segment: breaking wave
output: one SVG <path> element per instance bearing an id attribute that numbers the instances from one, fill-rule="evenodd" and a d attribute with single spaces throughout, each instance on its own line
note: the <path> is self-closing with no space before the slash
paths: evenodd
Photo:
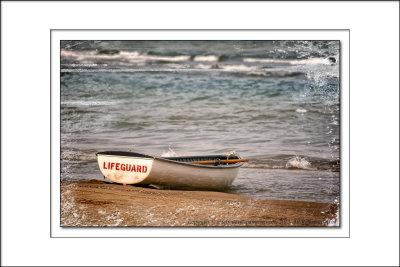
<path id="1" fill-rule="evenodd" d="M 81 61 L 86 64 L 92 64 L 96 65 L 96 63 L 88 63 L 91 61 L 95 61 L 104 60 L 128 62 L 132 63 L 147 62 L 182 62 L 186 61 L 203 62 L 221 62 L 232 61 L 247 63 L 273 63 L 278 64 L 301 65 L 313 65 L 322 64 L 329 65 L 336 64 L 338 60 L 337 56 L 321 57 L 315 57 L 300 59 L 285 59 L 250 57 L 238 58 L 237 56 L 233 57 L 225 55 L 198 55 L 176 54 L 163 55 L 149 52 L 127 51 L 120 51 L 116 50 L 108 51 L 103 50 L 97 51 L 79 51 L 61 50 L 61 56 L 63 60 L 74 60 Z"/>
<path id="2" fill-rule="evenodd" d="M 161 155 L 161 157 L 175 157 L 179 155 L 171 148 L 171 144 L 170 143 L 169 148 L 167 152 L 164 151 Z"/>
<path id="3" fill-rule="evenodd" d="M 295 156 L 295 157 L 289 160 L 286 164 L 285 168 L 288 169 L 300 169 L 309 170 L 313 170 L 313 169 L 310 162 L 309 162 L 305 159 L 298 156 Z"/>
<path id="4" fill-rule="evenodd" d="M 61 50 L 61 55 L 62 61 L 61 68 L 61 72 L 125 72 L 129 73 L 142 72 L 202 72 L 209 71 L 215 73 L 219 72 L 237 75 L 245 75 L 259 77 L 293 77 L 304 74 L 310 75 L 310 68 L 316 65 L 322 65 L 329 67 L 333 65 L 337 66 L 337 60 L 335 56 L 306 58 L 302 59 L 281 59 L 250 57 L 242 57 L 212 54 L 210 55 L 198 54 L 196 55 L 172 53 L 163 54 L 151 52 L 128 51 L 112 50 L 89 50 L 77 51 Z M 291 66 L 282 68 L 282 64 Z M 334 69 L 329 73 L 336 73 Z"/>
<path id="5" fill-rule="evenodd" d="M 187 52 L 139 51 L 112 49 L 107 50 L 103 49 L 91 50 L 72 50 L 61 49 L 61 73 L 72 73 L 76 72 L 89 73 L 99 73 L 103 72 L 112 73 L 175 73 L 202 74 L 206 73 L 232 75 L 236 77 L 275 78 L 284 78 L 288 77 L 304 76 L 311 81 L 317 84 L 319 88 L 325 87 L 323 83 L 330 77 L 334 78 L 338 77 L 338 55 L 318 55 L 308 55 L 308 58 L 304 55 L 297 59 L 287 55 L 278 59 L 271 56 L 264 52 L 260 54 L 255 53 L 239 55 L 226 52 L 226 54 L 220 53 L 208 54 L 205 52 L 197 51 Z M 264 57 L 260 56 L 264 53 Z M 325 68 L 321 71 L 321 67 Z"/>
<path id="6" fill-rule="evenodd" d="M 65 60 L 75 60 L 87 63 L 88 64 L 94 64 L 99 61 L 103 60 L 110 61 L 118 61 L 131 63 L 158 62 L 179 62 L 191 60 L 191 56 L 186 55 L 170 56 L 162 56 L 150 55 L 146 53 L 140 53 L 136 51 L 119 51 L 115 53 L 100 53 L 96 51 L 73 51 L 61 50 L 61 57 Z"/>
<path id="7" fill-rule="evenodd" d="M 291 155 L 277 155 L 279 156 L 270 157 L 266 158 L 250 159 L 243 168 L 250 168 L 273 169 L 303 170 L 315 171 L 315 170 L 336 172 L 340 171 L 340 163 L 339 159 L 328 159 L 312 157 L 305 156 Z"/>
<path id="8" fill-rule="evenodd" d="M 195 56 L 193 59 L 193 61 L 197 61 L 214 62 L 219 61 L 219 57 L 214 55 L 210 55 L 208 56 Z"/>
<path id="9" fill-rule="evenodd" d="M 325 58 L 318 58 L 298 59 L 279 59 L 259 58 L 244 58 L 243 60 L 244 62 L 255 63 L 272 63 L 279 64 L 300 65 L 315 65 L 319 64 L 330 65 L 335 64 L 338 60 L 334 57 L 329 57 Z"/>

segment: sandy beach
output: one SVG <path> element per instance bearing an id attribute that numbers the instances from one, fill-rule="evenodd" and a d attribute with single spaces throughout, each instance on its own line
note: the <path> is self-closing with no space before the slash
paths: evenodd
<path id="1" fill-rule="evenodd" d="M 304 227 L 311 226 L 338 226 L 337 216 L 338 204 L 320 203 L 298 201 L 261 199 L 219 192 L 203 191 L 164 190 L 128 185 L 111 184 L 96 180 L 84 182 L 61 182 L 61 226 L 156 226 L 167 227 L 171 226 L 208 227 L 233 227 L 296 226 Z"/>

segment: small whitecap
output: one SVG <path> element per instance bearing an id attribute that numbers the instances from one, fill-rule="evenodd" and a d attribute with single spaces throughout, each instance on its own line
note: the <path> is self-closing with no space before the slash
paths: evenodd
<path id="1" fill-rule="evenodd" d="M 198 55 L 200 56 L 195 56 L 193 60 L 196 61 L 201 61 L 214 62 L 218 61 L 218 57 L 214 55 L 202 56 Z"/>
<path id="2" fill-rule="evenodd" d="M 300 113 L 304 113 L 308 111 L 305 109 L 299 108 L 295 110 L 297 111 L 296 112 Z"/>
<path id="3" fill-rule="evenodd" d="M 77 100 L 75 101 L 65 101 L 61 102 L 61 105 L 70 106 L 102 106 L 111 105 L 115 104 L 115 102 L 109 101 L 89 101 Z"/>
<path id="4" fill-rule="evenodd" d="M 172 157 L 177 156 L 177 153 L 176 152 L 172 150 L 171 145 L 169 145 L 169 150 L 166 152 L 164 151 L 161 156 L 162 157 Z"/>
<path id="5" fill-rule="evenodd" d="M 285 168 L 288 169 L 301 169 L 308 170 L 312 169 L 311 167 L 311 163 L 309 162 L 305 159 L 298 156 L 296 156 L 287 161 Z"/>

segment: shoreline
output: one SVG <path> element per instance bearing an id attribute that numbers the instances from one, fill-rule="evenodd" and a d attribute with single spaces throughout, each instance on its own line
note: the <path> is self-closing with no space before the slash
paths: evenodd
<path id="1" fill-rule="evenodd" d="M 339 226 L 337 217 L 339 204 L 286 200 L 261 199 L 221 192 L 207 191 L 162 190 L 145 187 L 107 183 L 99 180 L 89 181 L 61 181 L 61 203 L 60 218 L 62 227 L 85 226 L 97 226 L 172 227 L 257 227 L 273 226 L 278 227 Z"/>

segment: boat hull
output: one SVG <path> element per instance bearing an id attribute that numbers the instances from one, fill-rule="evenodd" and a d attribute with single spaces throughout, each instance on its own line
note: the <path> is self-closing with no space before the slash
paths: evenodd
<path id="1" fill-rule="evenodd" d="M 153 162 L 153 167 L 151 172 L 147 178 L 140 183 L 154 184 L 177 188 L 186 188 L 209 189 L 221 189 L 230 186 L 236 177 L 238 172 L 239 168 L 210 168 L 188 164 L 181 164 L 159 159 L 155 159 Z"/>
<path id="2" fill-rule="evenodd" d="M 153 162 L 152 158 L 137 157 L 118 155 L 97 154 L 97 158 L 99 167 L 103 175 L 110 180 L 116 183 L 127 184 L 134 184 L 139 183 L 146 179 L 149 175 L 152 169 Z"/>
<path id="3" fill-rule="evenodd" d="M 217 166 L 211 165 L 201 165 L 183 161 L 195 161 L 200 157 L 176 158 L 164 158 L 152 157 L 136 153 L 120 152 L 98 152 L 97 156 L 99 167 L 104 176 L 113 182 L 124 184 L 152 184 L 172 188 L 212 189 L 217 190 L 225 188 L 232 184 L 238 173 L 239 167 L 243 165 L 243 162 L 232 164 L 225 164 Z M 219 156 L 207 156 L 208 159 Z"/>

